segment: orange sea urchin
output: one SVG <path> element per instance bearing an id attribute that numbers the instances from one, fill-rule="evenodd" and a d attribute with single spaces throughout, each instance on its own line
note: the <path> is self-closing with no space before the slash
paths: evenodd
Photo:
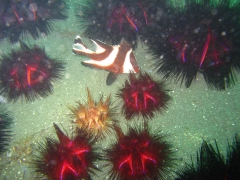
<path id="1" fill-rule="evenodd" d="M 98 103 L 94 102 L 94 101 L 90 92 L 88 88 L 87 89 L 87 95 L 88 95 L 87 99 L 88 99 L 86 104 L 85 105 L 80 102 L 78 102 L 78 106 L 74 107 L 69 107 L 73 114 L 71 115 L 74 119 L 74 121 L 73 122 L 77 124 L 79 128 L 84 128 L 88 129 L 91 133 L 97 136 L 102 138 L 103 137 L 105 133 L 110 133 L 114 128 L 115 121 L 113 117 L 114 113 L 113 112 L 110 108 L 111 103 L 110 102 L 110 95 L 107 97 L 105 101 L 103 101 L 103 97 L 101 97 Z"/>

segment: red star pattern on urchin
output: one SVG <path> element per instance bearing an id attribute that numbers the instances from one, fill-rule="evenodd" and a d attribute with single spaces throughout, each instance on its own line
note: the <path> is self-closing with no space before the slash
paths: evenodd
<path id="1" fill-rule="evenodd" d="M 168 102 L 171 98 L 170 97 L 166 92 L 165 86 L 162 82 L 154 81 L 151 77 L 151 76 L 146 73 L 140 73 L 137 77 L 135 74 L 131 73 L 129 75 L 129 80 L 125 80 L 125 85 L 120 89 L 120 93 L 117 95 L 122 98 L 123 102 L 123 112 L 125 116 L 125 118 L 129 120 L 135 116 L 141 116 L 145 119 L 151 118 L 154 116 L 154 112 L 159 111 L 161 112 L 164 108 L 165 109 Z"/>
<path id="2" fill-rule="evenodd" d="M 110 172 L 110 178 L 115 179 L 125 179 L 129 180 L 142 179 L 159 179 L 164 174 L 169 163 L 171 151 L 169 148 L 170 146 L 163 140 L 161 136 L 151 135 L 148 129 L 130 128 L 125 136 L 123 132 L 120 128 L 116 127 L 116 131 L 118 135 L 118 141 L 111 146 L 110 149 L 106 150 L 107 154 L 107 158 L 110 162 L 111 167 Z"/>
<path id="3" fill-rule="evenodd" d="M 138 31 L 137 21 L 139 21 L 140 20 L 135 20 L 134 13 L 132 13 L 123 3 L 121 4 L 120 4 L 112 11 L 110 20 L 109 20 L 108 24 L 108 28 L 110 28 L 111 29 L 114 24 L 117 24 L 119 27 L 119 31 L 122 32 L 123 25 L 126 21 L 130 26 L 132 26 L 137 33 Z M 148 23 L 147 14 L 145 10 L 143 8 L 141 4 L 142 3 L 138 3 L 138 8 L 142 10 L 143 16 L 145 20 L 146 26 Z"/>
<path id="4" fill-rule="evenodd" d="M 56 179 L 60 180 L 69 179 L 75 180 L 80 179 L 91 179 L 91 175 L 93 172 L 93 170 L 98 170 L 98 168 L 94 165 L 94 161 L 99 158 L 98 154 L 94 151 L 93 142 L 95 140 L 92 135 L 88 134 L 86 130 L 80 129 L 76 130 L 76 135 L 72 138 L 70 138 L 62 132 L 58 126 L 54 123 L 54 128 L 55 128 L 58 140 L 51 138 L 46 138 L 46 143 L 42 146 L 40 146 L 40 157 L 39 155 L 35 162 L 36 166 L 36 171 L 44 175 L 44 177 L 51 179 Z"/>

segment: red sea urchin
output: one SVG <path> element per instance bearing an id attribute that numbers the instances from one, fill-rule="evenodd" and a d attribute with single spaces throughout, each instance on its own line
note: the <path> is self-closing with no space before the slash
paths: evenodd
<path id="1" fill-rule="evenodd" d="M 119 44 L 123 38 L 134 47 L 136 47 L 138 38 L 143 33 L 146 31 L 147 26 L 152 26 L 158 21 L 163 21 L 168 11 L 168 6 L 166 0 L 156 1 L 158 0 L 82 0 L 76 10 L 76 15 L 82 25 L 84 25 L 82 29 L 84 29 L 84 34 L 89 37 L 107 42 L 111 44 Z"/>
<path id="2" fill-rule="evenodd" d="M 50 58 L 46 55 L 45 50 L 35 45 L 33 47 L 29 47 L 25 44 L 21 42 L 21 50 L 13 50 L 11 53 L 3 55 L 0 61 L 0 94 L 5 97 L 6 97 L 8 101 L 12 101 L 14 102 L 21 98 L 25 97 L 26 101 L 32 101 L 40 97 L 45 97 L 52 93 L 53 89 L 52 81 L 57 80 L 61 78 L 61 74 L 64 69 L 64 63 L 58 61 Z"/>
<path id="3" fill-rule="evenodd" d="M 2 103 L 0 103 L 0 154 L 4 152 L 7 148 L 8 145 L 11 140 L 12 133 L 11 128 L 11 124 L 13 123 L 13 119 L 11 113 L 4 107 Z"/>
<path id="4" fill-rule="evenodd" d="M 158 26 L 150 28 L 148 35 L 148 41 L 149 51 L 151 51 L 155 57 L 156 61 L 154 65 L 157 72 L 162 75 L 164 79 L 172 78 L 177 82 L 185 83 L 187 89 L 196 78 L 198 72 L 202 73 L 206 83 L 210 89 L 224 90 L 234 85 L 236 81 L 235 70 L 239 72 L 240 68 L 240 49 L 240 26 L 239 22 L 240 16 L 240 3 L 231 4 L 231 0 L 219 0 L 215 6 L 210 0 L 205 0 L 197 2 L 194 0 L 186 0 L 184 11 L 176 11 L 175 15 L 171 17 L 167 23 L 159 22 Z"/>
<path id="5" fill-rule="evenodd" d="M 164 140 L 163 136 L 159 135 L 151 135 L 148 129 L 143 130 L 138 128 L 129 128 L 128 132 L 125 136 L 121 129 L 117 129 L 118 136 L 117 140 L 106 152 L 108 161 L 110 161 L 111 165 L 110 172 L 110 179 L 134 180 L 136 179 L 140 180 L 151 179 L 164 179 L 168 175 L 170 175 L 170 168 L 174 163 L 173 152 L 169 143 Z"/>
<path id="6" fill-rule="evenodd" d="M 227 151 L 226 158 L 221 152 L 223 151 L 219 148 L 219 144 L 215 138 L 214 143 L 210 143 L 210 141 L 203 140 L 202 144 L 198 151 L 196 156 L 197 158 L 190 163 L 186 163 L 185 166 L 176 171 L 177 176 L 176 180 L 216 180 L 236 180 L 240 179 L 240 170 L 239 172 L 240 166 L 240 138 L 238 134 L 235 134 L 231 145 L 228 140 Z"/>
<path id="7" fill-rule="evenodd" d="M 40 145 L 38 150 L 39 154 L 35 156 L 33 161 L 35 172 L 44 177 L 49 179 L 56 180 L 64 180 L 91 179 L 91 174 L 97 169 L 93 162 L 100 157 L 96 154 L 94 146 L 93 147 L 94 139 L 87 132 L 82 129 L 77 129 L 76 136 L 71 139 L 62 132 L 58 126 L 54 123 L 54 127 L 56 131 L 59 141 L 50 137 L 45 139 L 45 143 Z"/>
<path id="8" fill-rule="evenodd" d="M 125 117 L 128 120 L 136 116 L 141 116 L 145 119 L 149 119 L 153 117 L 154 116 L 154 112 L 159 111 L 161 112 L 167 108 L 168 101 L 172 98 L 167 94 L 167 90 L 164 83 L 162 82 L 154 81 L 151 76 L 150 76 L 146 73 L 139 73 L 138 78 L 134 73 L 130 73 L 129 76 L 129 80 L 126 80 L 125 83 L 124 87 L 121 88 L 119 94 L 118 92 L 118 96 L 122 98 L 123 102 L 122 110 Z"/>
<path id="9" fill-rule="evenodd" d="M 42 32 L 46 35 L 52 30 L 51 21 L 54 20 L 61 19 L 63 20 L 67 18 L 66 12 L 66 3 L 62 0 L 0 0 L 0 39 L 7 37 L 9 37 L 11 42 L 16 42 L 20 39 L 21 35 L 25 35 L 27 32 L 35 39 L 39 37 Z"/>

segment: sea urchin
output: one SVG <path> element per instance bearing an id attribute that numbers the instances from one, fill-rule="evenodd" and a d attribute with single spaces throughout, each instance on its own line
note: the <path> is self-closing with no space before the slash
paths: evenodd
<path id="1" fill-rule="evenodd" d="M 11 42 L 16 42 L 20 39 L 21 35 L 25 35 L 28 33 L 35 39 L 39 37 L 43 32 L 46 36 L 52 29 L 51 22 L 52 20 L 61 19 L 63 20 L 67 18 L 66 11 L 65 13 L 66 7 L 66 3 L 62 0 L 0 0 L 0 39 L 4 38 L 8 36 Z"/>
<path id="2" fill-rule="evenodd" d="M 125 85 L 121 88 L 119 94 L 118 92 L 118 96 L 123 100 L 122 110 L 125 117 L 128 120 L 136 116 L 141 116 L 145 119 L 149 119 L 153 117 L 154 116 L 154 112 L 158 111 L 162 112 L 163 110 L 167 108 L 168 101 L 172 98 L 167 94 L 167 90 L 164 83 L 162 82 L 155 81 L 151 76 L 146 73 L 139 73 L 138 78 L 134 73 L 130 73 L 129 76 L 129 80 L 125 80 Z"/>
<path id="3" fill-rule="evenodd" d="M 239 136 L 240 135 L 236 134 L 233 140 L 232 144 L 228 143 L 227 150 L 227 154 L 226 159 L 219 149 L 217 141 L 215 139 L 215 146 L 208 141 L 204 140 L 198 152 L 197 153 L 197 159 L 195 165 L 193 161 L 191 164 L 186 164 L 184 168 L 178 170 L 177 173 L 178 177 L 177 180 L 209 180 L 216 179 L 221 180 L 219 179 L 226 180 L 238 180 L 240 177 L 240 141 Z"/>
<path id="4" fill-rule="evenodd" d="M 111 103 L 110 101 L 110 97 L 109 95 L 105 101 L 104 102 L 102 96 L 100 99 L 98 103 L 95 103 L 92 98 L 92 96 L 88 88 L 87 90 L 87 102 L 85 105 L 79 102 L 77 107 L 70 107 L 70 111 L 71 110 L 73 114 L 71 115 L 74 120 L 73 122 L 76 123 L 79 128 L 84 128 L 86 129 L 94 135 L 101 138 L 112 131 L 113 130 L 115 125 L 114 112 L 112 108 L 110 107 Z"/>
<path id="5" fill-rule="evenodd" d="M 93 173 L 93 170 L 97 170 L 96 166 L 94 165 L 94 161 L 100 157 L 96 153 L 93 145 L 94 139 L 86 131 L 82 129 L 77 129 L 76 136 L 71 139 L 62 132 L 58 126 L 54 123 L 54 127 L 59 140 L 54 139 L 49 137 L 45 139 L 45 143 L 40 144 L 38 149 L 39 153 L 34 158 L 33 163 L 35 168 L 35 172 L 40 174 L 49 179 L 59 180 L 68 179 L 74 180 L 81 179 L 91 179 L 90 174 Z"/>
<path id="6" fill-rule="evenodd" d="M 239 23 L 240 15 L 239 11 L 240 7 L 240 3 L 236 3 L 231 6 L 231 0 L 219 0 L 217 4 L 213 5 L 212 1 L 204 0 L 200 3 L 194 0 L 186 0 L 184 11 L 176 12 L 174 16 L 169 17 L 169 22 L 164 24 L 159 22 L 158 26 L 149 28 L 148 39 L 149 51 L 151 51 L 155 57 L 156 61 L 153 66 L 157 71 L 165 79 L 173 78 L 176 82 L 181 81 L 188 88 L 196 78 L 198 72 L 202 73 L 205 80 L 209 88 L 219 90 L 224 90 L 234 85 L 236 81 L 234 70 L 239 71 L 240 69 L 240 54 L 239 50 L 240 38 L 240 25 Z"/>
<path id="7" fill-rule="evenodd" d="M 121 129 L 117 128 L 116 130 L 118 135 L 117 140 L 108 150 L 106 150 L 107 155 L 106 155 L 111 164 L 110 173 L 110 179 L 134 180 L 136 179 L 140 180 L 149 179 L 160 179 L 166 176 L 170 172 L 170 168 L 173 163 L 173 153 L 171 149 L 171 145 L 164 140 L 163 136 L 159 135 L 151 135 L 148 129 L 133 128 L 129 128 L 129 129 L 125 136 Z"/>
<path id="8" fill-rule="evenodd" d="M 22 100 L 24 96 L 27 101 L 32 101 L 40 97 L 45 97 L 52 93 L 53 89 L 52 81 L 60 79 L 62 73 L 64 69 L 64 63 L 58 61 L 47 56 L 44 49 L 36 45 L 30 47 L 25 44 L 21 42 L 21 50 L 14 50 L 10 53 L 2 56 L 0 64 L 0 94 L 7 98 L 8 101 L 17 101 L 20 97 Z"/>
<path id="9" fill-rule="evenodd" d="M 11 127 L 12 122 L 13 124 L 13 119 L 11 115 L 3 105 L 3 104 L 0 103 L 0 153 L 4 152 L 6 149 L 8 144 L 9 144 L 11 137 L 12 134 L 10 129 Z"/>
<path id="10" fill-rule="evenodd" d="M 145 32 L 148 26 L 152 26 L 154 24 L 158 21 L 163 21 L 163 19 L 167 13 L 168 9 L 168 4 L 166 0 L 157 1 L 155 0 L 113 0 L 82 0 L 76 10 L 76 14 L 81 24 L 83 24 L 84 34 L 89 37 L 113 44 L 119 44 L 123 38 L 129 43 L 136 47 L 138 38 Z"/>

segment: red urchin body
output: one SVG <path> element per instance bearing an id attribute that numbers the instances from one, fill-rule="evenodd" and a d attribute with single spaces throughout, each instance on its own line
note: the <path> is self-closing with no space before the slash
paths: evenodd
<path id="1" fill-rule="evenodd" d="M 84 131 L 79 129 L 75 137 L 71 139 L 62 132 L 56 124 L 54 125 L 59 141 L 51 138 L 46 138 L 45 144 L 41 144 L 39 149 L 40 154 L 36 157 L 34 161 L 35 167 L 35 172 L 43 174 L 45 178 L 46 177 L 50 179 L 57 180 L 69 179 L 73 180 L 82 179 L 91 179 L 90 175 L 93 171 L 97 169 L 94 164 L 94 160 L 98 159 L 98 156 L 94 150 L 93 143 L 93 139 Z"/>
<path id="2" fill-rule="evenodd" d="M 24 97 L 28 101 L 32 101 L 40 97 L 45 97 L 52 93 L 53 89 L 52 85 L 52 81 L 60 79 L 64 68 L 64 63 L 60 62 L 47 56 L 44 49 L 41 48 L 36 45 L 32 47 L 28 47 L 25 43 L 21 43 L 21 50 L 14 50 L 10 53 L 5 55 L 1 58 L 0 73 L 0 82 L 1 80 L 0 94 L 7 98 L 9 102 L 10 101 L 16 101 L 20 98 Z"/>
<path id="3" fill-rule="evenodd" d="M 135 1 L 127 0 L 83 0 L 79 2 L 79 5 L 76 9 L 76 14 L 80 22 L 85 25 L 84 28 L 85 29 L 84 34 L 92 38 L 97 39 L 113 44 L 119 44 L 123 38 L 124 39 L 135 47 L 136 47 L 138 39 L 141 35 L 145 33 L 148 26 L 154 26 L 157 21 L 164 21 L 165 17 L 165 13 L 167 13 L 169 9 L 168 5 L 166 0 L 159 1 L 139 0 L 133 0 Z"/>
<path id="4" fill-rule="evenodd" d="M 172 151 L 169 144 L 164 140 L 162 136 L 156 135 L 151 135 L 148 129 L 142 130 L 131 128 L 125 136 L 122 131 L 123 130 L 118 129 L 118 139 L 116 143 L 112 145 L 110 149 L 107 150 L 107 159 L 111 162 L 112 166 L 110 170 L 110 178 L 115 179 L 132 180 L 139 179 L 137 180 L 146 179 L 159 179 L 165 176 L 169 171 L 173 158 L 171 157 Z"/>
<path id="5" fill-rule="evenodd" d="M 17 42 L 20 38 L 28 33 L 35 39 L 39 38 L 42 34 L 47 35 L 52 31 L 52 20 L 62 19 L 61 20 L 67 19 L 66 10 L 67 9 L 64 0 L 5 0 L 0 0 L 0 39 L 4 38 L 9 37 L 11 42 Z"/>
<path id="6" fill-rule="evenodd" d="M 120 89 L 120 93 L 117 95 L 123 99 L 123 105 L 122 110 L 125 116 L 125 118 L 129 120 L 135 116 L 141 116 L 145 119 L 148 119 L 153 117 L 154 116 L 154 112 L 158 111 L 162 112 L 163 110 L 167 108 L 167 104 L 171 98 L 170 97 L 167 93 L 168 90 L 165 87 L 164 83 L 155 81 L 146 73 L 140 73 L 137 78 L 136 75 L 130 72 L 129 79 L 130 80 L 126 80 L 125 85 L 124 87 Z"/>
<path id="7" fill-rule="evenodd" d="M 11 126 L 13 123 L 13 118 L 10 112 L 4 107 L 3 103 L 0 103 L 0 155 L 8 149 L 8 146 L 11 141 L 13 133 L 12 134 Z"/>
<path id="8" fill-rule="evenodd" d="M 239 73 L 240 65 L 239 61 L 240 55 L 239 47 L 240 31 L 239 32 L 240 26 L 239 21 L 240 15 L 239 10 L 240 6 L 239 2 L 233 5 L 231 0 L 219 0 L 218 2 L 214 3 L 205 0 L 200 3 L 194 0 L 187 0 L 185 6 L 184 11 L 177 11 L 172 16 L 168 16 L 168 21 L 159 21 L 157 25 L 148 29 L 150 31 L 145 35 L 148 43 L 149 49 L 155 60 L 154 67 L 157 71 L 158 74 L 161 74 L 164 80 L 172 79 L 176 82 L 184 83 L 186 88 L 189 88 L 192 82 L 196 81 L 198 73 L 202 73 L 208 88 L 218 90 L 224 90 L 235 85 L 236 81 L 235 70 Z"/>

